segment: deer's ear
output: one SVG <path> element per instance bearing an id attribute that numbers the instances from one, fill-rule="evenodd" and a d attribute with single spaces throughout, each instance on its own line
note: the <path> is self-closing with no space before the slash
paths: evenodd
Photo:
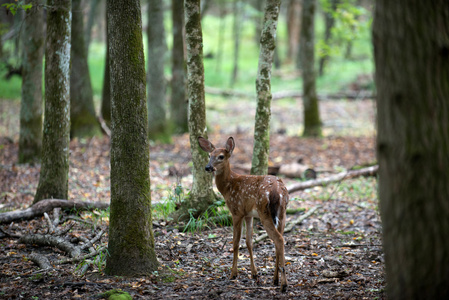
<path id="1" fill-rule="evenodd" d="M 213 151 L 215 148 L 215 147 L 211 142 L 204 138 L 203 137 L 199 137 L 198 140 L 199 145 L 201 149 L 209 153 Z"/>
<path id="2" fill-rule="evenodd" d="M 233 137 L 229 137 L 226 143 L 226 149 L 231 155 L 235 147 L 235 143 Z"/>

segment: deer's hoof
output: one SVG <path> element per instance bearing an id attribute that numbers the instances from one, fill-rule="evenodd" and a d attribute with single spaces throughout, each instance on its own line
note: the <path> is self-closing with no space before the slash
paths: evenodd
<path id="1" fill-rule="evenodd" d="M 258 274 L 256 273 L 257 274 L 252 274 L 252 279 L 257 280 L 258 280 Z"/>
<path id="2" fill-rule="evenodd" d="M 282 284 L 280 288 L 280 292 L 285 293 L 287 290 L 287 284 Z"/>
<path id="3" fill-rule="evenodd" d="M 280 285 L 279 284 L 279 280 L 280 279 L 276 278 L 273 280 L 273 284 L 276 286 Z"/>
<path id="4" fill-rule="evenodd" d="M 231 280 L 233 280 L 237 278 L 237 274 L 231 274 L 229 278 Z"/>

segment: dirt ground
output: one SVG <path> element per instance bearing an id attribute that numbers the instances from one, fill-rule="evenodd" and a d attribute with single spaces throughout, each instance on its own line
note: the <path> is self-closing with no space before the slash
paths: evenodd
<path id="1" fill-rule="evenodd" d="M 316 208 L 315 212 L 285 235 L 286 270 L 289 286 L 285 294 L 272 284 L 274 264 L 274 244 L 268 239 L 256 245 L 254 251 L 260 279 L 256 281 L 250 278 L 249 258 L 244 239 L 240 241 L 239 276 L 234 280 L 228 279 L 232 262 L 232 227 L 210 226 L 202 231 L 192 233 L 181 231 L 168 221 L 154 217 L 155 249 L 161 268 L 150 276 L 139 278 L 127 278 L 104 275 L 101 259 L 91 266 L 81 275 L 82 262 L 56 265 L 56 261 L 66 257 L 66 253 L 54 248 L 20 244 L 16 235 L 48 232 L 48 223 L 42 218 L 0 225 L 0 299 L 98 299 L 106 297 L 102 293 L 115 289 L 126 291 L 135 299 L 385 299 L 385 277 L 381 238 L 381 226 L 377 208 L 377 180 L 373 177 L 363 177 L 293 193 L 288 207 L 302 209 L 287 216 L 289 222 Z M 320 103 L 325 137 L 318 139 L 298 137 L 301 121 L 301 108 L 286 109 L 287 101 L 273 103 L 273 121 L 270 158 L 271 165 L 301 161 L 318 171 L 318 177 L 324 177 L 342 170 L 375 162 L 374 107 L 372 100 L 354 101 L 328 101 Z M 18 137 L 18 105 L 8 101 L 0 101 L 0 211 L 26 208 L 31 204 L 38 181 L 40 165 L 17 165 Z M 70 199 L 108 202 L 110 197 L 109 180 L 109 137 L 71 141 L 69 183 Z M 173 145 L 152 144 L 150 151 L 152 198 L 153 203 L 163 203 L 173 192 L 173 188 L 179 183 L 187 192 L 192 180 L 189 170 L 190 157 L 188 135 L 174 137 Z M 252 141 L 251 119 L 244 115 L 254 104 L 242 104 L 239 111 L 230 100 L 229 106 L 222 104 L 208 107 L 210 133 L 209 138 L 217 145 L 224 143 L 230 134 L 236 139 L 236 148 L 232 160 L 233 166 L 247 166 L 251 163 Z M 61 216 L 64 221 L 73 222 L 74 226 L 65 238 L 75 243 L 83 237 L 90 239 L 103 228 L 107 232 L 108 218 L 100 212 L 82 213 L 72 217 L 68 211 Z M 54 268 L 50 271 L 42 271 L 29 259 L 31 252 L 47 256 Z M 254 238 L 265 232 L 260 223 L 256 222 Z M 107 246 L 107 233 L 93 247 Z M 283 178 L 287 186 L 299 180 Z M 170 176 L 174 170 L 181 172 L 183 177 Z M 228 111 L 228 117 L 223 118 L 223 111 Z"/>

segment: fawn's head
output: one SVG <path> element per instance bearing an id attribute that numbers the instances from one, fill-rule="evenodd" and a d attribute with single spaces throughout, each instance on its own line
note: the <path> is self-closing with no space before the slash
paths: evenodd
<path id="1" fill-rule="evenodd" d="M 224 148 L 217 148 L 208 140 L 202 137 L 198 137 L 198 142 L 201 149 L 209 153 L 210 160 L 204 169 L 208 172 L 213 172 L 217 171 L 217 173 L 221 173 L 221 172 L 225 167 L 228 160 L 230 158 L 235 146 L 234 138 L 229 137 Z"/>

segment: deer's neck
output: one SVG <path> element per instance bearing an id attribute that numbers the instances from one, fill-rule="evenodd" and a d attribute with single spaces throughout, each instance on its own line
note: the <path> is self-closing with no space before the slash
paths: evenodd
<path id="1" fill-rule="evenodd" d="M 233 178 L 238 175 L 231 170 L 229 162 L 225 162 L 225 167 L 218 172 L 216 172 L 215 178 L 215 182 L 218 189 L 223 196 L 226 197 L 231 188 L 231 185 Z"/>

